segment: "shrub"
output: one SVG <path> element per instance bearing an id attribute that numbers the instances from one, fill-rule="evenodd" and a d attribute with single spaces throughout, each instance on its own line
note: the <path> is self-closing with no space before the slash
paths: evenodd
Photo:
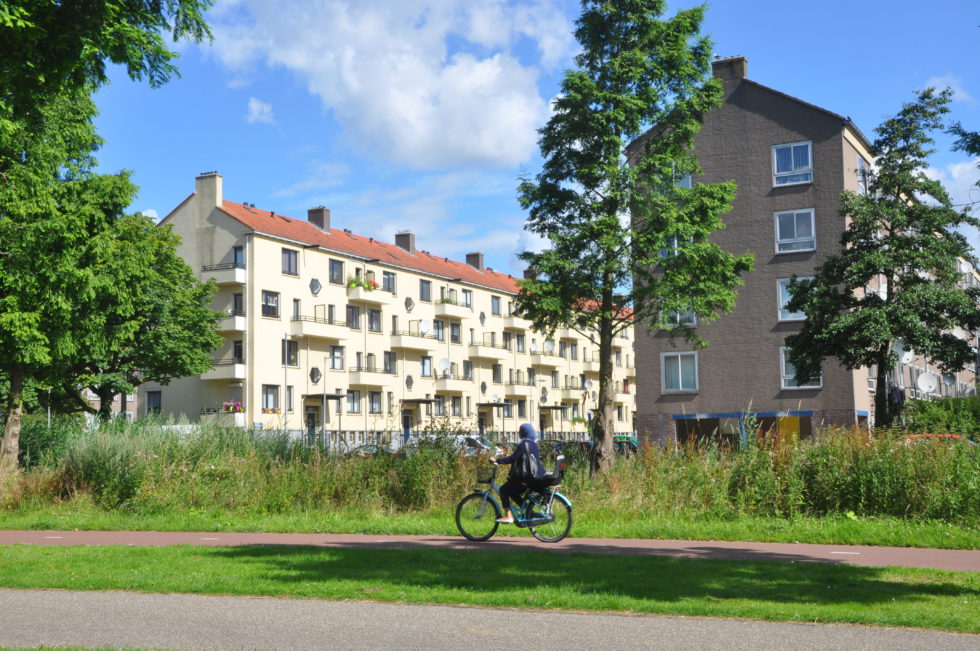
<path id="1" fill-rule="evenodd" d="M 77 437 L 81 431 L 82 424 L 80 418 L 61 416 L 53 418 L 49 426 L 47 416 L 33 415 L 26 415 L 23 420 L 19 443 L 19 463 L 22 467 L 29 468 L 35 467 L 46 457 L 53 462 L 61 458 L 69 449 L 73 438 Z"/>
<path id="2" fill-rule="evenodd" d="M 100 428 L 77 439 L 65 456 L 63 464 L 64 485 L 70 490 L 90 492 L 96 504 L 104 508 L 113 508 L 124 504 L 135 497 L 143 480 L 145 469 L 139 457 L 140 452 L 133 438 Z"/>

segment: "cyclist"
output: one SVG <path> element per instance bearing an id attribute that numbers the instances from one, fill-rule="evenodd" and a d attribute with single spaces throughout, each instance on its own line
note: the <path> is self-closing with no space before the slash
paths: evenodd
<path id="1" fill-rule="evenodd" d="M 520 504 L 522 495 L 529 487 L 530 482 L 541 479 L 543 475 L 543 468 L 541 463 L 536 431 L 530 423 L 524 423 L 518 428 L 521 440 L 512 455 L 493 459 L 494 464 L 510 464 L 511 468 L 506 482 L 500 486 L 499 492 L 502 506 L 505 511 L 505 516 L 497 520 L 498 523 L 508 524 L 514 522 L 514 516 L 509 504 L 511 499 Z M 528 461 L 531 469 L 530 476 L 521 475 L 521 469 L 528 468 Z M 525 455 L 530 455 L 532 459 L 524 459 Z"/>

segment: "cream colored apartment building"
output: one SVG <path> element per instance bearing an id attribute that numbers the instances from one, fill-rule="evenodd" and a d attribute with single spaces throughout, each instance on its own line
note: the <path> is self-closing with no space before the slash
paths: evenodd
<path id="1" fill-rule="evenodd" d="M 407 431 L 447 422 L 474 431 L 515 431 L 521 422 L 530 422 L 545 432 L 586 432 L 588 419 L 596 406 L 599 365 L 596 345 L 574 330 L 560 330 L 548 339 L 513 312 L 517 279 L 484 266 L 482 253 L 470 253 L 464 263 L 417 250 L 412 232 L 397 233 L 395 245 L 331 227 L 329 209 L 312 208 L 304 222 L 222 198 L 222 176 L 207 172 L 196 178 L 195 192 L 163 220 L 182 238 L 180 254 L 202 279 L 214 278 L 218 285 L 213 306 L 225 314 L 219 323 L 223 341 L 214 354 L 214 367 L 202 376 L 177 379 L 165 387 L 148 383 L 141 388 L 140 412 L 218 420 L 249 428 L 300 431 Z M 616 430 L 632 432 L 635 398 L 632 331 L 625 334 L 614 350 Z"/>

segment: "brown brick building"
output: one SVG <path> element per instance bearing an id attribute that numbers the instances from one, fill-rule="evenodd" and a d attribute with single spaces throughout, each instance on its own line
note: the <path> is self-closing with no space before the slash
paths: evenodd
<path id="1" fill-rule="evenodd" d="M 793 276 L 805 277 L 839 248 L 839 239 L 847 221 L 838 212 L 841 190 L 861 191 L 859 169 L 871 161 L 868 141 L 849 119 L 746 79 L 747 63 L 742 56 L 714 61 L 714 75 L 724 81 L 725 102 L 706 117 L 695 148 L 705 174 L 693 182 L 736 181 L 738 188 L 732 211 L 723 217 L 728 227 L 711 238 L 729 252 L 755 254 L 755 271 L 746 275 L 733 312 L 697 329 L 711 346 L 697 352 L 681 341 L 672 346 L 663 332 L 638 329 L 636 341 L 637 389 L 636 433 L 645 438 L 683 441 L 695 433 L 737 439 L 746 413 L 753 413 L 765 427 L 777 427 L 781 434 L 806 436 L 821 424 L 866 425 L 873 408 L 873 380 L 866 369 L 848 371 L 831 359 L 824 363 L 821 381 L 815 386 L 798 386 L 792 368 L 783 359 L 784 338 L 801 328 L 803 315 L 782 310 L 786 298 L 785 284 Z M 908 394 L 917 395 L 915 378 L 930 371 L 927 360 L 907 355 L 893 379 Z M 973 373 L 939 383 L 941 392 L 955 393 L 973 384 Z"/>

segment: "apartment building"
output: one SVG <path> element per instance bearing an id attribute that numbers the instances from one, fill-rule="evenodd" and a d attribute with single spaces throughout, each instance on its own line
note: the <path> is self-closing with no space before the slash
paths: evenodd
<path id="1" fill-rule="evenodd" d="M 387 431 L 413 430 L 444 422 L 475 431 L 512 431 L 527 420 L 544 431 L 583 432 L 596 405 L 599 365 L 596 345 L 574 330 L 560 330 L 548 339 L 513 311 L 517 279 L 484 266 L 483 253 L 469 253 L 463 263 L 418 249 L 412 232 L 398 233 L 394 244 L 332 227 L 328 208 L 310 208 L 305 222 L 222 197 L 222 177 L 214 171 L 197 176 L 195 192 L 164 219 L 182 239 L 180 254 L 202 279 L 214 278 L 219 287 L 213 305 L 225 314 L 219 325 L 223 338 L 210 371 L 198 377 L 181 378 L 165 386 L 146 384 L 140 389 L 141 412 L 211 419 L 257 429 Z M 616 341 L 615 364 L 617 430 L 632 432 L 635 401 L 632 333 Z"/>
<path id="2" fill-rule="evenodd" d="M 636 345 L 638 388 L 637 432 L 651 439 L 684 441 L 693 436 L 712 436 L 733 440 L 744 430 L 745 415 L 752 412 L 766 429 L 775 428 L 783 435 L 806 437 L 820 424 L 867 425 L 873 414 L 875 375 L 867 369 L 848 371 L 833 360 L 825 361 L 819 381 L 802 386 L 786 358 L 785 336 L 801 330 L 804 314 L 786 311 L 790 278 L 808 276 L 837 249 L 847 219 L 838 213 L 841 191 L 864 192 L 862 171 L 870 164 L 869 142 L 850 119 L 749 80 L 743 56 L 714 61 L 714 75 L 724 83 L 724 104 L 707 115 L 695 146 L 704 174 L 692 181 L 709 183 L 734 180 L 738 187 L 732 211 L 723 217 L 728 228 L 713 235 L 711 239 L 730 252 L 755 254 L 755 271 L 746 275 L 733 312 L 703 326 L 692 322 L 711 346 L 703 350 L 672 346 L 664 333 L 638 329 Z M 945 376 L 934 374 L 935 365 L 907 350 L 891 377 L 901 397 L 920 397 L 922 388 L 934 387 L 928 394 L 966 394 L 974 387 L 974 371 Z M 976 271 L 964 268 L 964 283 L 976 282 Z M 887 291 L 886 287 L 870 286 L 865 291 Z M 972 332 L 957 334 L 975 341 Z"/>

